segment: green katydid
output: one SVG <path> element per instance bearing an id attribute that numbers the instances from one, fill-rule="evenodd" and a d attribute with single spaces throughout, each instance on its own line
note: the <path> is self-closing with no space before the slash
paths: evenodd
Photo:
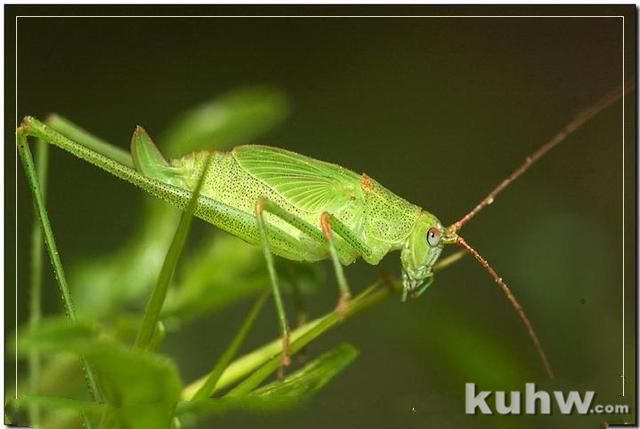
<path id="1" fill-rule="evenodd" d="M 620 87 L 581 113 L 555 136 L 527 158 L 525 162 L 494 189 L 469 213 L 448 227 L 444 227 L 436 216 L 396 195 L 365 174 L 357 174 L 345 168 L 281 149 L 264 146 L 239 146 L 228 152 L 214 152 L 198 200 L 195 215 L 244 240 L 262 247 L 273 289 L 283 342 L 282 366 L 289 365 L 289 328 L 282 301 L 272 253 L 291 260 L 313 262 L 331 258 L 340 292 L 337 311 L 344 312 L 349 304 L 350 291 L 342 266 L 352 264 L 358 257 L 375 266 L 389 252 L 399 249 L 402 268 L 403 298 L 420 296 L 434 282 L 432 269 L 446 244 L 457 244 L 479 261 L 505 293 L 527 330 L 549 376 L 553 378 L 553 371 L 539 340 L 526 314 L 504 281 L 480 254 L 467 244 L 458 232 L 465 224 L 538 159 L 586 121 L 619 99 L 623 91 Z M 131 155 L 117 148 L 87 141 L 82 144 L 71 140 L 32 117 L 25 117 L 18 131 L 18 148 L 24 160 L 28 135 L 59 147 L 109 172 L 178 207 L 186 207 L 211 152 L 198 152 L 167 162 L 142 127 L 135 128 L 131 144 Z"/>

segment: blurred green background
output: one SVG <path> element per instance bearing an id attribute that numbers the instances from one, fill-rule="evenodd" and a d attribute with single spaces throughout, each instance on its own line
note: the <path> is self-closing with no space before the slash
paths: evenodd
<path id="1" fill-rule="evenodd" d="M 154 137 L 180 112 L 234 89 L 257 84 L 280 88 L 290 101 L 290 115 L 282 125 L 259 139 L 259 143 L 285 148 L 369 174 L 394 192 L 436 214 L 446 225 L 456 220 L 576 113 L 622 82 L 622 20 L 608 18 L 23 18 L 18 21 L 18 117 L 58 112 L 99 136 L 126 149 L 134 126 L 140 123 Z M 462 235 L 490 261 L 524 304 L 556 370 L 558 380 L 548 381 L 520 321 L 486 272 L 469 258 L 439 274 L 433 286 L 418 300 L 402 304 L 397 296 L 346 323 L 311 345 L 311 355 L 347 340 L 362 352 L 357 361 L 301 408 L 274 415 L 232 413 L 214 423 L 242 427 L 428 427 L 536 427 L 563 424 L 567 427 L 595 427 L 602 422 L 635 421 L 634 190 L 634 132 L 627 122 L 626 274 L 626 397 L 621 398 L 622 299 L 621 102 L 585 125 L 545 158 L 466 227 Z M 65 268 L 116 249 L 138 228 L 144 196 L 137 189 L 55 148 L 50 153 L 49 211 Z M 565 416 L 523 417 L 468 416 L 464 414 L 464 382 L 475 382 L 481 390 L 523 390 L 526 381 L 548 390 L 595 390 L 597 404 L 629 404 L 633 413 L 626 416 Z M 166 338 L 162 351 L 177 360 L 184 383 L 206 373 L 248 311 L 249 300 L 186 325 Z M 30 196 L 20 168 L 18 172 L 18 321 L 27 319 L 28 250 L 32 215 Z M 268 304 L 250 336 L 246 351 L 271 339 L 278 333 L 274 308 Z M 306 298 L 313 317 L 334 307 L 337 292 L 329 271 L 327 285 Z M 376 278 L 378 270 L 360 261 L 346 271 L 354 290 L 360 290 Z M 12 331 L 15 317 L 12 264 L 7 264 L 5 296 L 7 333 Z M 46 313 L 61 311 L 60 299 L 47 263 L 44 303 Z M 216 233 L 214 227 L 195 220 L 191 241 Z M 384 269 L 399 275 L 398 253 L 383 260 Z M 626 76 L 633 76 L 635 61 L 627 39 Z M 633 40 L 635 12 L 630 5 L 626 34 Z M 8 358 L 5 369 L 7 385 L 13 384 L 14 362 Z M 626 120 L 635 118 L 633 99 L 627 96 Z"/>

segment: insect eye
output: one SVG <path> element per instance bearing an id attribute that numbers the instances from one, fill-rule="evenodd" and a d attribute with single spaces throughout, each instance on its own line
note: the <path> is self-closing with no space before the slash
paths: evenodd
<path id="1" fill-rule="evenodd" d="M 435 227 L 431 227 L 427 232 L 426 239 L 428 243 L 431 247 L 433 247 L 437 246 L 440 240 L 441 236 L 440 230 Z"/>

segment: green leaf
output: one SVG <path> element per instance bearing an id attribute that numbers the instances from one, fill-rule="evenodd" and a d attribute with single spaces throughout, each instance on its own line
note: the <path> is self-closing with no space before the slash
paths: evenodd
<path id="1" fill-rule="evenodd" d="M 232 390 L 233 394 L 244 395 L 253 390 L 278 368 L 281 359 L 282 347 L 282 342 L 280 337 L 237 359 L 226 368 L 215 388 L 217 390 L 227 387 L 249 375 L 246 379 Z M 291 332 L 291 342 L 290 351 L 293 355 L 312 341 L 337 325 L 343 320 L 336 312 L 332 311 L 325 315 L 313 320 Z M 368 287 L 351 300 L 349 307 L 344 317 L 348 318 L 384 299 L 395 291 L 403 289 L 401 285 L 397 280 L 390 278 L 385 282 L 385 287 L 378 287 L 383 283 L 380 279 Z M 461 258 L 464 252 L 458 252 L 449 256 L 434 266 L 434 271 L 437 272 L 452 265 Z M 182 397 L 188 399 L 192 397 L 205 380 L 201 378 L 191 383 L 183 389 Z"/>
<path id="2" fill-rule="evenodd" d="M 323 354 L 281 381 L 276 381 L 245 395 L 227 395 L 221 398 L 196 399 L 182 402 L 177 406 L 177 414 L 184 421 L 199 419 L 209 416 L 218 415 L 237 410 L 256 412 L 273 412 L 298 405 L 323 387 L 334 377 L 352 363 L 359 353 L 354 347 L 348 344 L 343 344 Z"/>
<path id="3" fill-rule="evenodd" d="M 152 429 L 169 428 L 180 393 L 181 385 L 177 370 L 170 360 L 146 352 L 131 350 L 111 342 L 102 342 L 91 347 L 85 355 L 96 371 L 106 400 L 111 406 L 115 415 L 123 427 L 134 429 Z"/>
<path id="4" fill-rule="evenodd" d="M 292 333 L 291 338 L 290 352 L 292 355 L 298 352 L 306 345 L 344 319 L 335 310 L 323 317 L 313 320 L 301 328 L 308 327 L 303 331 L 299 328 Z M 279 368 L 281 360 L 281 355 L 272 355 L 261 367 L 254 371 L 245 380 L 230 391 L 227 395 L 242 395 L 247 394 L 261 384 L 265 379 Z M 344 317 L 347 317 L 359 311 L 363 308 L 378 300 L 389 292 L 388 291 L 380 290 L 374 293 L 377 285 L 374 284 L 355 297 L 350 303 L 347 311 Z"/>
<path id="5" fill-rule="evenodd" d="M 214 393 L 231 385 L 252 373 L 263 366 L 265 362 L 269 362 L 273 359 L 279 362 L 279 355 L 282 351 L 282 339 L 278 338 L 240 357 L 235 360 L 226 368 L 215 387 Z M 314 320 L 291 332 L 291 339 L 293 345 L 297 340 L 316 328 L 327 316 Z M 200 388 L 205 381 L 203 377 L 189 384 L 183 391 L 182 399 L 191 399 Z M 277 364 L 272 372 L 277 369 Z M 266 374 L 265 378 L 270 375 Z"/>
<path id="6" fill-rule="evenodd" d="M 86 324 L 65 319 L 55 318 L 42 321 L 37 328 L 20 337 L 19 346 L 29 350 L 56 352 L 71 352 L 83 357 L 95 372 L 105 400 L 113 414 L 124 427 L 134 429 L 145 429 L 168 428 L 180 395 L 181 385 L 177 370 L 171 361 L 161 356 L 138 350 L 128 349 L 104 336 L 97 336 L 95 328 L 87 328 Z"/>
<path id="7" fill-rule="evenodd" d="M 265 87 L 250 87 L 233 91 L 204 104 L 186 113 L 173 124 L 169 128 L 161 141 L 163 146 L 171 157 L 177 157 L 192 152 L 205 149 L 213 149 L 220 150 L 241 144 L 245 144 L 282 122 L 288 113 L 288 103 L 283 93 L 273 88 Z"/>
<path id="8" fill-rule="evenodd" d="M 39 405 L 45 408 L 56 411 L 61 410 L 73 410 L 79 412 L 84 412 L 89 413 L 94 416 L 99 416 L 104 406 L 93 401 L 88 401 L 78 400 L 54 396 L 26 395 L 22 395 L 15 399 L 11 399 L 19 409 L 29 405 Z"/>
<path id="9" fill-rule="evenodd" d="M 86 384 L 84 380 L 81 363 L 79 358 L 72 354 L 59 354 L 54 356 L 47 356 L 47 360 L 43 360 L 44 364 L 41 374 L 40 381 L 36 393 L 43 395 L 50 395 L 54 394 L 72 397 L 79 397 L 86 392 Z M 26 391 L 19 387 L 18 391 Z"/>
<path id="10" fill-rule="evenodd" d="M 358 350 L 350 344 L 343 344 L 330 351 L 325 353 L 307 364 L 301 369 L 293 373 L 281 381 L 276 381 L 260 388 L 250 394 L 264 397 L 290 396 L 297 397 L 301 397 L 309 395 L 319 390 L 341 371 L 351 364 L 358 354 Z"/>
<path id="11" fill-rule="evenodd" d="M 85 429 L 86 421 L 83 422 L 77 411 L 68 409 L 64 410 L 52 410 L 46 413 L 46 422 L 39 426 L 34 426 L 43 429 Z M 96 429 L 92 425 L 91 428 Z"/>
<path id="12" fill-rule="evenodd" d="M 250 374 L 251 375 L 231 391 L 239 396 L 246 395 L 258 386 L 270 375 L 278 369 L 281 360 L 282 346 L 282 340 L 279 338 L 237 359 L 226 368 L 215 387 L 215 391 L 225 388 L 240 380 Z M 319 336 L 339 323 L 343 319 L 333 310 L 332 312 L 313 320 L 291 332 L 291 345 L 290 350 L 292 355 Z M 391 287 L 378 288 L 380 283 L 376 282 L 355 297 L 351 302 L 345 317 L 349 317 L 388 296 L 393 291 Z M 183 389 L 182 396 L 185 400 L 191 398 L 204 382 L 202 378 L 191 383 Z"/>
<path id="13" fill-rule="evenodd" d="M 206 417 L 221 415 L 233 411 L 239 410 L 260 413 L 276 412 L 293 406 L 298 402 L 295 398 L 288 396 L 266 397 L 255 395 L 249 395 L 245 396 L 216 398 L 210 398 L 180 402 L 177 407 L 176 414 L 184 424 L 190 423 L 194 426 L 196 420 Z"/>
<path id="14" fill-rule="evenodd" d="M 86 320 L 79 320 L 73 321 L 63 316 L 57 316 L 41 320 L 38 325 L 32 328 L 28 328 L 18 331 L 17 340 L 18 351 L 25 354 L 31 351 L 54 352 L 67 350 L 75 350 L 86 345 L 88 341 L 94 340 L 99 335 L 99 328 L 93 323 Z"/>
<path id="15" fill-rule="evenodd" d="M 39 411 L 39 416 L 45 415 L 34 421 L 31 415 L 29 419 L 28 427 L 36 427 L 46 429 L 64 428 L 66 429 L 83 427 L 83 423 L 89 427 L 95 427 L 90 423 L 99 421 L 104 409 L 104 405 L 91 401 L 78 400 L 55 396 L 27 395 L 21 395 L 17 398 L 13 398 L 8 399 L 5 407 L 5 413 L 17 415 L 21 410 L 25 410 L 29 408 L 38 407 Z M 28 423 L 19 424 L 19 422 L 12 422 L 21 426 Z"/>

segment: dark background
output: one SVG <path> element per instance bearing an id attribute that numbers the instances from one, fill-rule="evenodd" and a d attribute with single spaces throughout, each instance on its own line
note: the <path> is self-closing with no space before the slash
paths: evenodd
<path id="1" fill-rule="evenodd" d="M 261 139 L 260 143 L 286 148 L 370 174 L 394 192 L 436 214 L 447 225 L 462 216 L 531 152 L 555 133 L 578 111 L 622 83 L 622 18 L 360 18 L 28 18 L 17 20 L 17 117 L 59 112 L 99 136 L 126 148 L 134 125 L 142 124 L 152 135 L 177 114 L 222 92 L 249 84 L 270 84 L 287 92 L 293 111 L 283 126 Z M 357 361 L 302 408 L 274 416 L 231 414 L 218 423 L 267 427 L 365 427 L 533 427 L 561 422 L 577 427 L 594 427 L 601 422 L 635 421 L 635 264 L 634 99 L 627 96 L 626 109 L 626 397 L 621 398 L 622 286 L 622 106 L 621 102 L 596 117 L 545 158 L 464 229 L 463 236 L 489 260 L 525 305 L 559 377 L 548 382 L 519 320 L 485 271 L 469 258 L 438 275 L 433 286 L 418 300 L 403 305 L 393 298 L 340 327 L 312 346 L 312 354 L 348 340 L 362 352 Z M 133 231 L 142 196 L 136 189 L 55 148 L 51 152 L 48 206 L 64 264 L 114 249 Z M 630 404 L 634 413 L 621 417 L 609 416 L 493 417 L 464 416 L 464 382 L 477 382 L 479 389 L 524 390 L 525 381 L 548 390 L 596 390 L 598 404 Z M 534 14 L 625 15 L 625 77 L 635 75 L 635 10 L 631 6 L 614 8 L 464 9 L 420 8 L 192 9 L 194 13 L 229 14 Z M 163 351 L 178 360 L 185 383 L 202 374 L 246 312 L 248 302 L 193 324 L 167 340 Z M 14 330 L 14 162 L 13 120 L 7 125 L 6 176 L 5 320 L 7 332 Z M 19 168 L 17 194 L 18 320 L 27 319 L 28 238 L 32 220 L 30 196 Z M 255 346 L 274 336 L 276 314 L 268 306 L 251 338 Z M 376 269 L 360 262 L 346 271 L 352 285 L 359 291 L 377 275 Z M 313 316 L 334 306 L 335 288 L 327 284 L 327 290 L 310 297 Z M 54 279 L 48 276 L 44 299 L 47 312 L 60 311 Z M 398 254 L 389 255 L 382 265 L 395 274 L 399 269 Z M 7 359 L 7 385 L 12 385 L 14 362 Z M 208 235 L 213 229 L 197 220 L 196 231 Z M 159 9 L 137 8 L 135 14 L 162 13 Z M 13 105 L 11 92 L 7 92 L 6 105 Z M 7 77 L 13 72 L 7 56 Z M 170 14 L 186 10 L 165 9 Z"/>

